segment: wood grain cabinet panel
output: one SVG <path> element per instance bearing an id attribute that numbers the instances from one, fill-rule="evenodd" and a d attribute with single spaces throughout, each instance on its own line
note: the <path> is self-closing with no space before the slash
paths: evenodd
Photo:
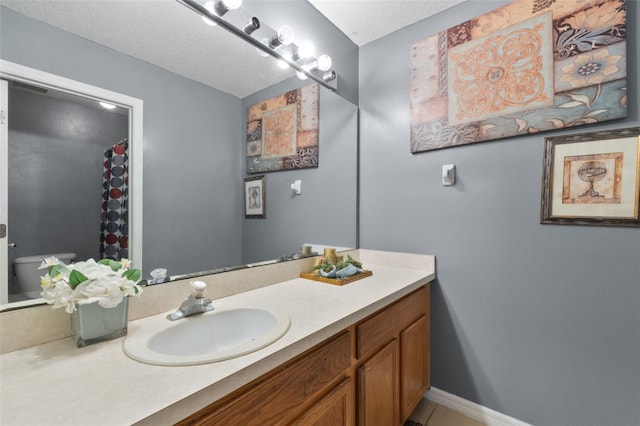
<path id="1" fill-rule="evenodd" d="M 363 426 L 392 426 L 397 424 L 399 419 L 398 408 L 399 383 L 398 364 L 398 343 L 394 341 L 386 346 L 365 363 L 358 368 L 357 396 L 358 406 L 358 419 L 357 424 Z"/>
<path id="2" fill-rule="evenodd" d="M 301 416 L 290 424 L 300 426 L 353 426 L 355 419 L 353 396 L 353 385 L 351 379 L 346 379 L 329 392 L 313 405 Z"/>
<path id="3" fill-rule="evenodd" d="M 429 322 L 427 316 L 424 316 L 400 333 L 401 373 L 401 419 L 407 419 L 417 405 L 429 386 Z"/>

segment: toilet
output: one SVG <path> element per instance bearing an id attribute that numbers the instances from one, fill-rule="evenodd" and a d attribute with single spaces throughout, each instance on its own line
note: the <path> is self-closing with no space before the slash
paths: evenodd
<path id="1" fill-rule="evenodd" d="M 76 258 L 76 253 L 56 253 L 52 254 L 18 257 L 14 261 L 14 271 L 16 278 L 16 292 L 24 294 L 27 297 L 32 299 L 39 298 L 42 290 L 40 283 L 41 277 L 46 274 L 46 269 L 39 269 L 43 259 L 50 257 L 56 257 L 63 263 L 68 264 Z"/>

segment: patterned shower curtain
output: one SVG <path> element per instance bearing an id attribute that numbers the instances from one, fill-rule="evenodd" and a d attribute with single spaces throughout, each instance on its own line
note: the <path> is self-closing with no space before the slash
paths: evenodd
<path id="1" fill-rule="evenodd" d="M 100 249 L 100 257 L 116 260 L 128 257 L 128 144 L 126 139 L 105 151 L 103 167 L 103 196 L 101 222 Z"/>

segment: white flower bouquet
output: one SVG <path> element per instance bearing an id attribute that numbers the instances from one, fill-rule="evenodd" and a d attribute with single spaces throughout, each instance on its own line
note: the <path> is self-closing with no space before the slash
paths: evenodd
<path id="1" fill-rule="evenodd" d="M 43 289 L 41 295 L 54 309 L 65 308 L 65 312 L 72 313 L 77 310 L 77 304 L 97 303 L 104 308 L 113 308 L 119 305 L 126 296 L 137 296 L 143 291 L 137 283 L 140 278 L 140 270 L 131 268 L 131 262 L 125 258 L 118 261 L 103 259 L 97 262 L 93 259 L 66 265 L 54 257 L 43 259 L 40 269 L 48 269 L 47 274 L 41 277 L 41 285 Z"/>

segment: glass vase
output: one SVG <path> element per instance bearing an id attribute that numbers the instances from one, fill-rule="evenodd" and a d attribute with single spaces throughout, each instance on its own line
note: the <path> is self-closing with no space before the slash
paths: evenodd
<path id="1" fill-rule="evenodd" d="M 84 347 L 89 345 L 124 336 L 127 334 L 128 304 L 128 298 L 125 297 L 119 305 L 113 308 L 105 308 L 96 303 L 78 305 L 76 311 L 72 313 L 71 318 L 72 336 L 78 347 Z"/>

